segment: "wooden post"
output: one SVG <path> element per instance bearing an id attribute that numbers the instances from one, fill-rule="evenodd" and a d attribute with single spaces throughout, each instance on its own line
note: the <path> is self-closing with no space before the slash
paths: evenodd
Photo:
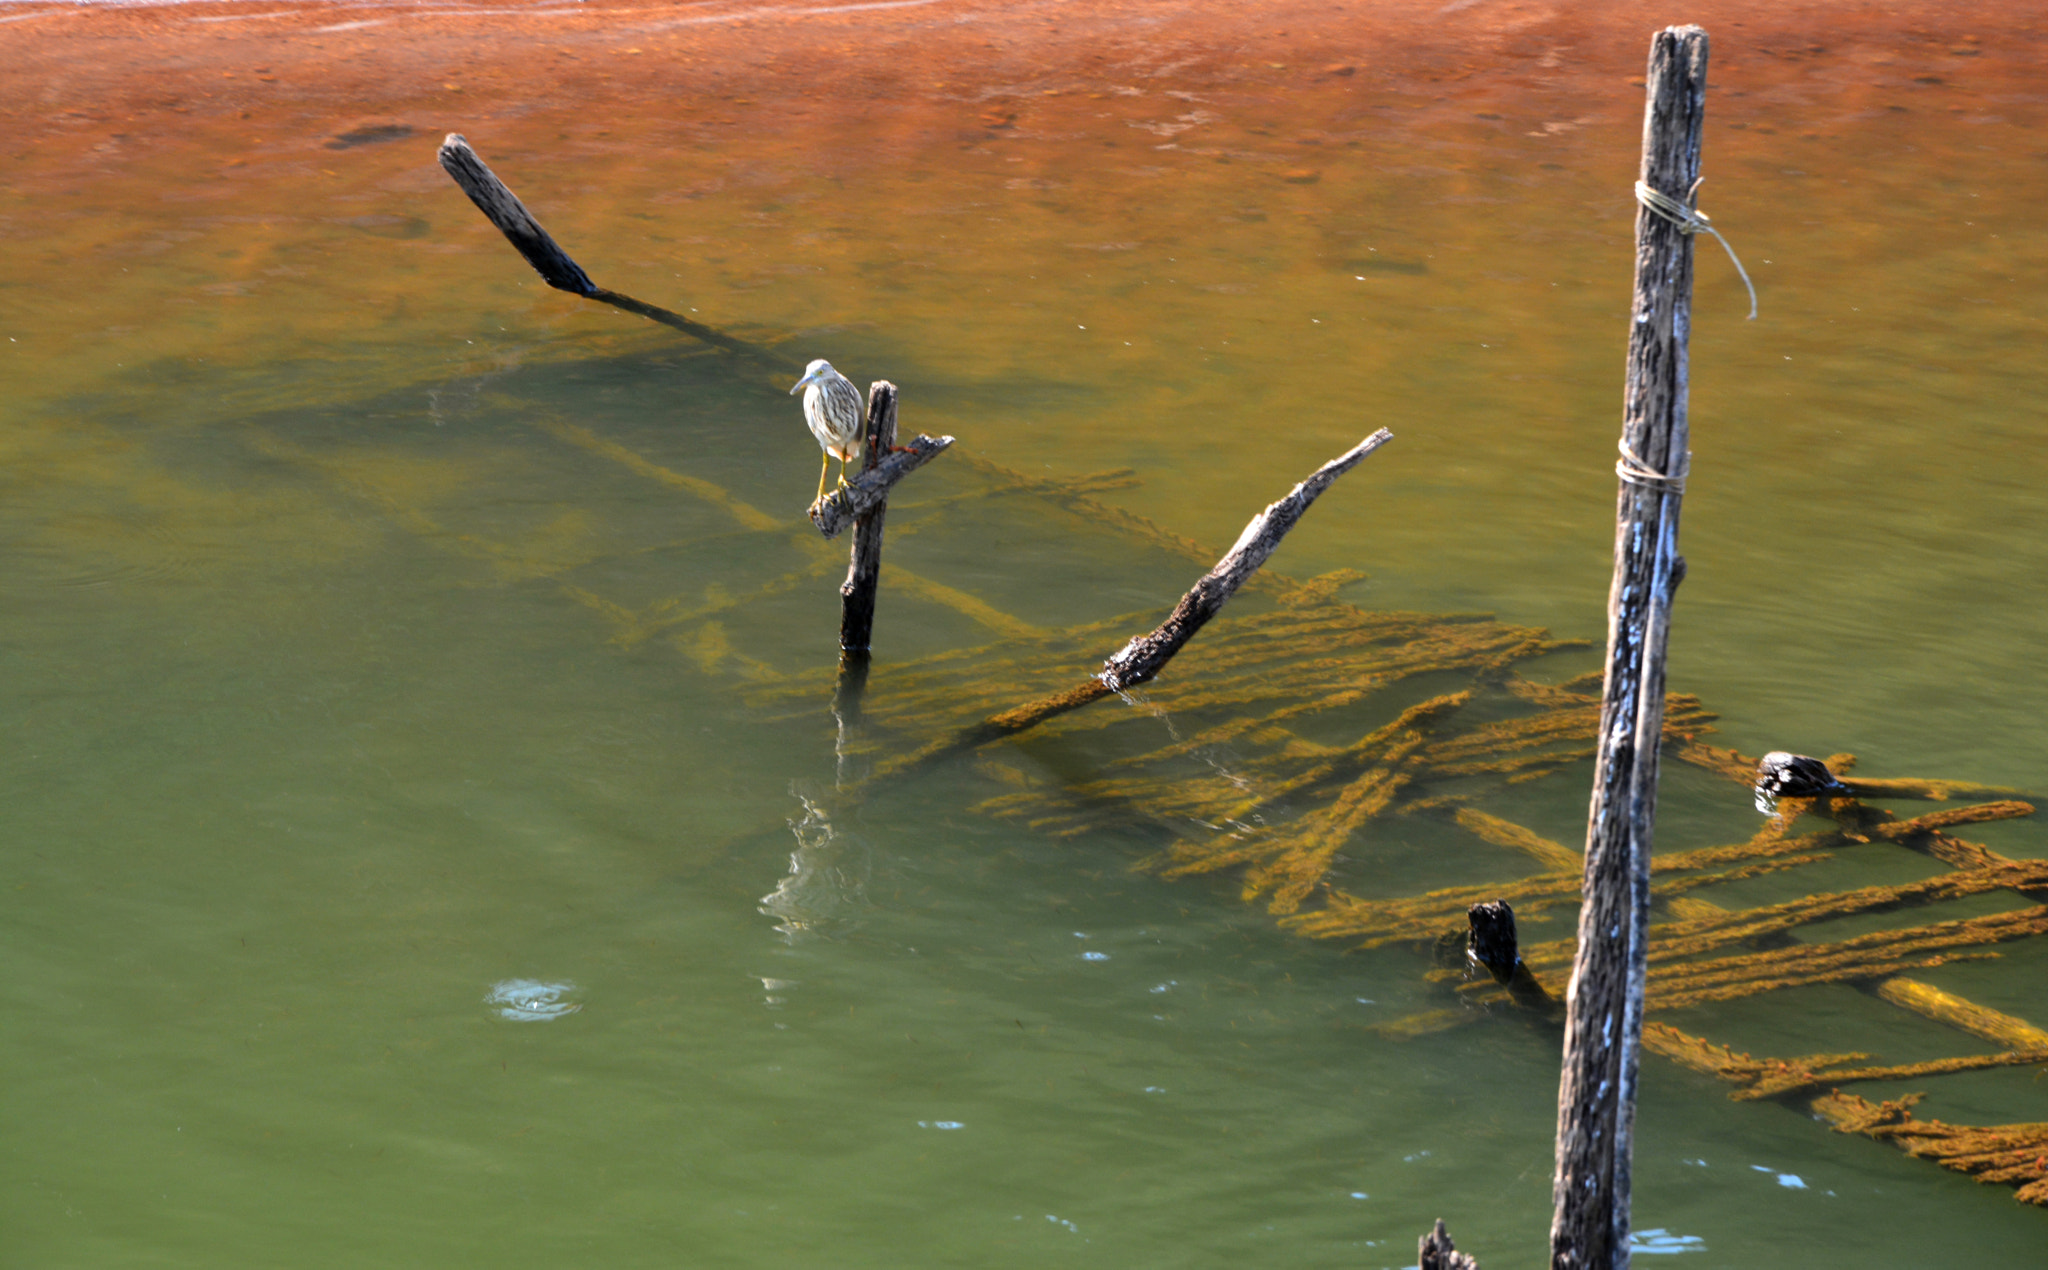
<path id="1" fill-rule="evenodd" d="M 1551 1254 L 1553 1270 L 1605 1270 L 1629 1265 L 1630 1169 L 1646 970 L 1650 851 L 1665 693 L 1665 658 L 1672 598 L 1685 570 L 1676 549 L 1687 452 L 1687 358 L 1693 261 L 1692 237 L 1645 208 L 1636 217 L 1636 271 L 1627 367 L 1614 574 L 1609 603 L 1608 648 L 1575 964 L 1567 996 L 1565 1044 L 1559 1096 Z M 1689 26 L 1664 29 L 1652 38 L 1640 177 L 1649 187 L 1689 205 L 1699 174 L 1709 40 L 1703 29 Z"/>
<path id="2" fill-rule="evenodd" d="M 884 500 L 856 519 L 847 578 L 840 588 L 843 602 L 840 644 L 843 655 L 865 657 L 869 653 L 879 577 L 886 504 Z M 878 466 L 895 444 L 897 424 L 897 391 L 892 382 L 876 381 L 870 387 L 867 412 L 867 435 L 863 450 L 863 475 Z"/>

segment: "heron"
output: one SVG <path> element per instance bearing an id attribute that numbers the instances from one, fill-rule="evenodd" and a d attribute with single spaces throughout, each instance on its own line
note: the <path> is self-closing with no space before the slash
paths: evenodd
<path id="1" fill-rule="evenodd" d="M 840 486 L 846 486 L 846 465 L 860 455 L 865 433 L 865 410 L 861 396 L 852 383 L 821 358 L 810 362 L 802 379 L 790 390 L 791 394 L 804 389 L 803 410 L 807 425 L 824 452 L 817 497 L 823 499 L 830 459 L 836 457 L 841 461 Z"/>

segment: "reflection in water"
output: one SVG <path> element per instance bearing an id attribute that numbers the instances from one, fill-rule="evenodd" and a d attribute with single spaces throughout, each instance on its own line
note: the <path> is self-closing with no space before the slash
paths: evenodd
<path id="1" fill-rule="evenodd" d="M 858 913 L 867 908 L 866 889 L 872 866 L 870 849 L 854 841 L 842 841 L 825 807 L 803 792 L 793 789 L 803 813 L 787 822 L 799 846 L 790 856 L 788 872 L 769 894 L 760 898 L 760 913 L 776 919 L 775 927 L 792 944 L 802 936 L 839 934 L 853 927 Z"/>
<path id="2" fill-rule="evenodd" d="M 832 709 L 837 731 L 834 748 L 836 785 L 844 790 L 864 780 L 872 768 L 871 756 L 863 735 L 861 707 L 871 662 L 866 651 L 842 652 Z"/>

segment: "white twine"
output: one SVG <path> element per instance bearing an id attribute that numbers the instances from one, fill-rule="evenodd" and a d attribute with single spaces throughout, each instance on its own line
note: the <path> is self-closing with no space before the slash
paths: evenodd
<path id="1" fill-rule="evenodd" d="M 1706 215 L 1686 203 L 1651 188 L 1639 179 L 1634 186 L 1636 200 L 1648 211 L 1671 224 L 1684 234 L 1708 233 L 1720 242 L 1748 290 L 1751 304 L 1749 320 L 1757 318 L 1757 298 L 1754 286 L 1735 252 Z M 1693 194 L 1697 193 L 1698 183 L 1695 183 Z"/>
<path id="2" fill-rule="evenodd" d="M 1616 462 L 1616 474 L 1626 483 L 1653 490 L 1667 490 L 1679 496 L 1684 495 L 1686 478 L 1689 474 L 1690 451 L 1684 456 L 1678 472 L 1669 475 L 1652 470 L 1629 446 L 1625 436 L 1617 441 L 1621 457 Z"/>

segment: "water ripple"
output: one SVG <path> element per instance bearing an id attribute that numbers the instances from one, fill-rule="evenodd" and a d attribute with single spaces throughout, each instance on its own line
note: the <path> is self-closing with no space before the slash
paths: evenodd
<path id="1" fill-rule="evenodd" d="M 566 982 L 554 983 L 514 978 L 494 984 L 485 999 L 486 1004 L 499 1007 L 498 1012 L 504 1018 L 517 1021 L 547 1021 L 580 1011 L 583 1003 L 564 999 L 576 990 L 576 985 Z"/>

